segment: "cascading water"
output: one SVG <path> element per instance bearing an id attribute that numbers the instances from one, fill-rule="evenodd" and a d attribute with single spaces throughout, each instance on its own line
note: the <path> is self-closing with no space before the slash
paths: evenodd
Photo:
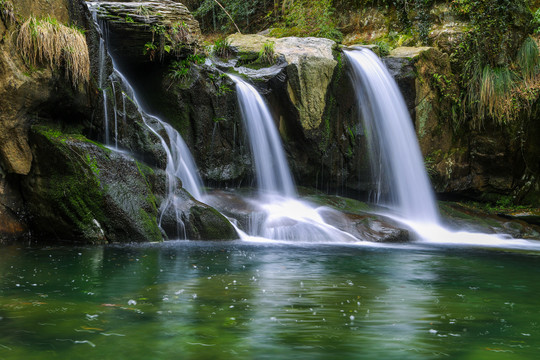
<path id="1" fill-rule="evenodd" d="M 236 85 L 241 114 L 247 131 L 254 160 L 259 191 L 272 194 L 278 194 L 288 197 L 295 197 L 297 196 L 294 184 L 291 176 L 283 149 L 280 136 L 276 128 L 271 115 L 266 105 L 261 96 L 253 87 L 236 76 L 229 75 Z"/>
<path id="2" fill-rule="evenodd" d="M 412 123 L 402 96 L 395 82 L 384 65 L 374 53 L 367 49 L 344 52 L 352 66 L 352 78 L 369 144 L 372 170 L 377 186 L 376 200 L 384 201 L 397 212 L 398 220 L 410 226 L 423 240 L 436 243 L 489 246 L 499 246 L 513 248 L 539 248 L 538 244 L 519 239 L 510 239 L 505 235 L 498 235 L 464 232 L 451 232 L 441 225 L 438 210 L 430 183 L 423 164 L 423 159 Z"/>
<path id="3" fill-rule="evenodd" d="M 297 194 L 286 159 L 280 137 L 267 106 L 261 96 L 254 87 L 238 77 L 229 75 L 236 84 L 237 94 L 242 118 L 244 122 L 253 157 L 260 196 L 254 205 L 262 210 L 260 214 L 252 214 L 250 234 L 277 240 L 321 242 L 358 241 L 355 237 L 326 223 L 321 215 L 320 210 L 309 205 L 297 199 Z"/>
<path id="4" fill-rule="evenodd" d="M 122 90 L 124 123 L 126 114 L 125 103 L 126 96 L 133 102 L 150 131 L 158 137 L 167 157 L 167 163 L 166 168 L 168 193 L 167 198 L 162 204 L 160 210 L 160 227 L 163 216 L 172 206 L 176 216 L 177 223 L 182 225 L 179 208 L 179 200 L 175 194 L 178 184 L 177 179 L 182 180 L 182 185 L 196 200 L 201 200 L 204 194 L 203 184 L 190 151 L 181 136 L 174 128 L 164 121 L 144 111 L 131 84 L 118 69 L 112 57 L 113 72 L 109 78 L 112 84 L 113 95 L 116 100 L 114 82 L 120 83 Z M 105 61 L 107 54 L 105 41 L 101 37 L 100 42 L 99 79 L 100 87 L 104 88 L 106 83 L 105 74 Z M 104 22 L 98 21 L 97 11 L 99 3 L 88 2 L 88 7 L 92 14 L 97 27 L 104 33 Z M 105 113 L 105 142 L 109 144 L 109 130 L 107 106 L 107 92 L 103 90 Z M 151 123 L 157 123 L 166 131 L 169 143 L 152 127 Z M 114 101 L 115 110 L 115 143 L 117 148 L 118 140 L 117 130 L 118 122 L 116 112 L 116 101 Z"/>
<path id="5" fill-rule="evenodd" d="M 367 136 L 370 153 L 371 168 L 377 188 L 375 201 L 394 208 L 401 217 L 419 222 L 432 223 L 437 223 L 439 219 L 438 211 L 429 179 L 425 170 L 421 153 L 407 108 L 395 81 L 390 75 L 384 65 L 374 53 L 367 49 L 344 52 L 351 63 L 353 83 Z"/>

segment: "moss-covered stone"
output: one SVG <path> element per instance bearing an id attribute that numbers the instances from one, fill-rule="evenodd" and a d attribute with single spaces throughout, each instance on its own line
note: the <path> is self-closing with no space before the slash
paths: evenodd
<path id="1" fill-rule="evenodd" d="M 186 225 L 187 236 L 191 239 L 216 240 L 231 240 L 238 239 L 239 237 L 235 229 L 226 218 L 215 209 L 202 204 L 193 206 L 190 209 Z"/>
<path id="2" fill-rule="evenodd" d="M 151 187 L 143 174 L 152 172 L 146 167 L 141 167 L 135 161 L 110 151 L 79 135 L 70 135 L 42 126 L 33 126 L 30 136 L 34 158 L 33 169 L 23 187 L 31 215 L 31 226 L 34 233 L 48 238 L 76 242 L 94 243 L 144 241 L 158 241 L 163 240 L 157 222 L 157 209 Z"/>

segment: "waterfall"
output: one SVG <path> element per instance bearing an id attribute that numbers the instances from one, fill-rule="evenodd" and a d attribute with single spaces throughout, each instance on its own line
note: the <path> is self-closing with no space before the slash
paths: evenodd
<path id="1" fill-rule="evenodd" d="M 297 197 L 296 191 L 283 149 L 280 136 L 277 130 L 267 106 L 261 96 L 255 88 L 237 76 L 229 75 L 236 84 L 237 94 L 242 118 L 247 131 L 251 149 L 254 160 L 259 191 L 263 193 L 269 193 L 278 194 L 288 197 Z"/>
<path id="2" fill-rule="evenodd" d="M 293 180 L 289 169 L 279 133 L 266 104 L 261 96 L 255 88 L 238 77 L 229 75 L 236 84 L 237 95 L 242 119 L 246 130 L 254 162 L 260 196 L 255 205 L 259 210 L 250 214 L 250 228 L 248 232 L 253 236 L 260 236 L 266 239 L 289 241 L 327 242 L 358 242 L 357 238 L 325 222 L 320 210 L 331 212 L 331 210 L 314 207 L 309 204 L 299 200 Z M 246 241 L 254 238 L 244 237 Z M 258 242 L 262 238 L 256 238 Z"/>
<path id="3" fill-rule="evenodd" d="M 417 222 L 438 223 L 439 215 L 432 188 L 423 163 L 423 159 L 410 116 L 402 96 L 396 83 L 384 65 L 374 53 L 367 49 L 360 49 L 345 52 L 352 69 L 351 75 L 362 117 L 370 152 L 371 171 L 376 185 L 375 194 L 375 202 L 388 206 L 396 210 L 399 216 Z"/>
<path id="4" fill-rule="evenodd" d="M 135 105 L 145 124 L 151 132 L 157 136 L 167 156 L 166 172 L 167 176 L 167 198 L 160 206 L 160 227 L 163 216 L 172 205 L 178 224 L 183 224 L 180 215 L 178 199 L 175 193 L 178 187 L 178 179 L 182 180 L 182 187 L 188 191 L 194 198 L 200 201 L 204 195 L 203 183 L 200 177 L 194 160 L 187 146 L 179 133 L 170 125 L 161 119 L 143 110 L 137 95 L 127 79 L 118 69 L 111 55 L 113 71 L 108 79 L 113 84 L 111 88 L 115 91 L 114 82 L 118 82 L 123 90 L 123 115 L 125 123 L 126 115 L 125 98 L 129 98 Z M 105 87 L 105 67 L 107 52 L 105 41 L 100 37 L 99 64 L 99 82 L 101 88 Z M 98 21 L 97 10 L 100 4 L 88 2 L 88 6 L 98 29 L 105 33 L 102 22 Z M 107 92 L 103 90 L 105 113 L 106 144 L 109 144 L 107 104 Z M 115 143 L 117 148 L 118 141 L 117 126 L 118 126 L 116 103 L 114 100 L 115 112 Z M 164 129 L 168 137 L 168 141 L 153 127 L 153 123 Z M 116 98 L 114 91 L 112 96 Z"/>

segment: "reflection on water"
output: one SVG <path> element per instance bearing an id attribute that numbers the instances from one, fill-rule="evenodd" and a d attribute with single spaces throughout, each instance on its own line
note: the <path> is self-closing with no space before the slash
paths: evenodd
<path id="1" fill-rule="evenodd" d="M 448 357 L 474 359 L 513 359 L 534 358 L 540 347 L 537 300 L 540 293 L 538 255 L 496 252 L 468 249 L 452 250 L 441 248 L 408 249 L 377 248 L 346 246 L 299 246 L 268 244 L 171 242 L 165 244 L 126 247 L 58 248 L 29 249 L 3 248 L 0 254 L 0 359 L 93 359 L 97 358 L 274 359 L 278 358 L 321 359 L 331 358 L 428 359 Z"/>

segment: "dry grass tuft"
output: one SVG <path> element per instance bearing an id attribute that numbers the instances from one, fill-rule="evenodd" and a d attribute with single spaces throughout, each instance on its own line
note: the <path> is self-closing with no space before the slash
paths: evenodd
<path id="1" fill-rule="evenodd" d="M 31 17 L 22 24 L 17 39 L 17 45 L 25 58 L 33 65 L 42 64 L 48 64 L 52 69 L 65 66 L 66 76 L 71 78 L 73 85 L 76 86 L 80 83 L 86 84 L 89 80 L 90 74 L 90 65 L 89 54 L 85 36 L 82 31 L 74 27 L 69 27 L 59 23 L 56 19 L 48 18 L 39 20 L 33 17 Z"/>
<path id="2" fill-rule="evenodd" d="M 10 0 L 0 0 L 0 19 L 4 20 L 7 27 L 11 22 L 11 24 L 15 24 L 16 22 L 16 18 L 14 10 L 13 5 Z"/>

